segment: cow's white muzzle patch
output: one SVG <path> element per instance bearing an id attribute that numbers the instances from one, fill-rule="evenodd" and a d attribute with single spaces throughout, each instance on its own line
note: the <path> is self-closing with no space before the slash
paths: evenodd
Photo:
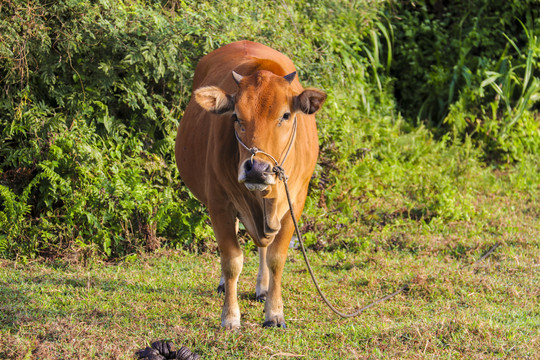
<path id="1" fill-rule="evenodd" d="M 244 184 L 246 188 L 250 191 L 263 191 L 267 189 L 269 185 L 267 184 L 253 183 L 249 183 L 245 182 Z"/>

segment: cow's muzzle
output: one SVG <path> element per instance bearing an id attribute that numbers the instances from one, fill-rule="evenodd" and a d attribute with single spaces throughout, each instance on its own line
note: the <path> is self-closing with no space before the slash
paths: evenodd
<path id="1" fill-rule="evenodd" d="M 275 184 L 275 174 L 272 170 L 273 165 L 265 161 L 254 158 L 250 158 L 243 162 L 240 168 L 238 180 L 239 182 L 244 184 L 249 191 L 264 191 L 271 185 Z"/>
<path id="2" fill-rule="evenodd" d="M 275 184 L 277 178 L 285 182 L 287 178 L 284 171 L 283 165 L 293 145 L 296 134 L 297 124 L 297 120 L 295 115 L 294 119 L 292 132 L 285 153 L 280 162 L 279 162 L 270 154 L 255 147 L 249 147 L 242 141 L 235 128 L 234 132 L 236 139 L 241 146 L 251 154 L 250 160 L 249 158 L 241 165 L 239 173 L 238 181 L 245 184 L 246 188 L 250 191 L 264 191 L 271 185 Z M 272 160 L 274 164 L 254 158 L 256 154 L 261 154 Z"/>

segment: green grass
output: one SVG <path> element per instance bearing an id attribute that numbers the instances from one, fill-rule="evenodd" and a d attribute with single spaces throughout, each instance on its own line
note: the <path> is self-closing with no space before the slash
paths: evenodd
<path id="1" fill-rule="evenodd" d="M 385 295 L 407 282 L 412 282 L 410 291 L 378 305 L 354 319 L 339 319 L 318 298 L 298 250 L 290 251 L 284 278 L 284 300 L 288 329 L 262 329 L 263 305 L 253 301 L 258 258 L 255 252 L 247 251 L 244 270 L 238 284 L 243 327 L 238 331 L 228 333 L 219 328 L 222 299 L 215 291 L 219 276 L 219 257 L 209 253 L 199 255 L 176 251 L 163 251 L 159 254 L 134 256 L 114 264 L 97 262 L 82 264 L 68 258 L 27 263 L 2 260 L 0 264 L 0 358 L 17 359 L 63 359 L 70 358 L 131 359 L 136 351 L 156 340 L 169 339 L 179 347 L 185 345 L 206 359 L 257 358 L 265 359 L 302 357 L 311 359 L 410 358 L 535 358 L 540 347 L 540 275 L 540 209 L 536 191 L 529 192 L 481 194 L 475 199 L 479 214 L 475 221 L 456 221 L 445 225 L 409 220 L 374 234 L 369 247 L 357 252 L 332 251 L 310 252 L 310 256 L 323 288 L 336 305 L 350 311 Z M 496 243 L 502 244 L 484 261 L 470 266 Z"/>

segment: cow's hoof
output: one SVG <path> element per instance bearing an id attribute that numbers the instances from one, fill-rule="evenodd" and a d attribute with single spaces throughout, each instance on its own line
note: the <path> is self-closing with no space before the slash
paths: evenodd
<path id="1" fill-rule="evenodd" d="M 232 322 L 228 323 L 222 322 L 222 327 L 223 329 L 228 331 L 232 331 L 236 330 L 240 328 L 240 323 L 238 322 Z"/>
<path id="2" fill-rule="evenodd" d="M 219 284 L 217 288 L 217 293 L 220 294 L 225 293 L 225 285 L 223 284 Z"/>
<path id="3" fill-rule="evenodd" d="M 281 328 L 285 328 L 287 327 L 285 322 L 278 322 L 271 320 L 267 321 L 266 320 L 263 324 L 263 328 L 271 328 L 276 327 Z"/>
<path id="4" fill-rule="evenodd" d="M 256 295 L 256 301 L 262 303 L 264 303 L 266 300 L 267 296 L 267 292 L 264 292 L 258 295 Z"/>

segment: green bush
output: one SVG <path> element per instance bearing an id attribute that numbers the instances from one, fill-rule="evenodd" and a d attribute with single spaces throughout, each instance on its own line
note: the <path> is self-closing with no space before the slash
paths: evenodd
<path id="1" fill-rule="evenodd" d="M 205 210 L 180 182 L 174 162 L 174 141 L 178 122 L 189 99 L 194 68 L 201 56 L 227 43 L 243 39 L 262 42 L 292 57 L 304 85 L 320 87 L 328 92 L 328 101 L 317 118 L 321 143 L 320 162 L 312 181 L 303 226 L 314 231 L 307 239 L 315 250 L 323 244 L 357 250 L 375 245 L 374 232 L 409 222 L 424 224 L 466 221 L 477 216 L 472 200 L 485 173 L 480 158 L 535 161 L 539 143 L 537 115 L 529 109 L 538 96 L 538 16 L 526 16 L 536 9 L 534 2 L 507 2 L 500 8 L 515 11 L 495 19 L 489 2 L 466 14 L 465 1 L 454 8 L 437 2 L 385 2 L 333 0 L 295 1 L 151 1 L 7 0 L 0 3 L 0 134 L 0 257 L 30 257 L 76 251 L 84 256 L 116 258 L 144 249 L 153 250 L 160 246 L 204 250 L 213 234 Z M 421 108 L 421 119 L 431 119 L 427 126 L 415 126 L 414 119 Z M 529 172 L 525 182 L 515 184 L 528 188 L 536 188 Z M 503 27 L 487 29 L 500 20 Z"/>
<path id="2" fill-rule="evenodd" d="M 4 90 L 0 102 L 1 115 L 0 172 L 3 205 L 0 250 L 5 254 L 34 255 L 41 252 L 57 252 L 72 246 L 108 256 L 120 256 L 140 247 L 157 248 L 163 235 L 179 246 L 191 238 L 195 228 L 206 227 L 205 215 L 182 187 L 176 175 L 173 154 L 174 137 L 182 107 L 189 97 L 194 58 L 202 56 L 202 50 L 196 45 L 197 29 L 179 18 L 166 15 L 159 6 L 149 7 L 122 3 L 66 1 L 52 3 L 36 1 L 9 1 L 2 6 L 0 53 L 0 75 L 4 80 Z"/>
<path id="3" fill-rule="evenodd" d="M 483 146 L 488 160 L 519 160 L 524 153 L 536 153 L 540 148 L 537 114 L 529 112 L 540 96 L 540 69 L 539 65 L 540 47 L 540 4 L 534 0 L 521 1 L 487 0 L 457 1 L 427 0 L 391 2 L 388 9 L 396 39 L 391 74 L 395 79 L 395 91 L 397 103 L 406 118 L 425 123 L 440 135 L 452 129 L 463 139 L 469 134 L 477 144 Z"/>
<path id="4" fill-rule="evenodd" d="M 350 10 L 355 10 L 346 2 L 323 1 L 293 4 L 230 2 L 197 2 L 135 3 L 119 1 L 84 2 L 71 0 L 57 2 L 10 0 L 0 4 L 0 77 L 4 80 L 0 100 L 0 253 L 4 256 L 33 256 L 74 251 L 108 257 L 118 257 L 143 248 L 154 249 L 162 243 L 175 247 L 199 248 L 211 232 L 206 214 L 201 206 L 182 185 L 175 169 L 173 144 L 179 119 L 190 95 L 194 66 L 204 54 L 226 43 L 244 38 L 261 41 L 288 53 L 294 58 L 302 77 L 318 87 L 335 65 L 327 61 L 329 41 L 333 41 L 333 30 L 310 18 L 326 18 L 328 7 L 336 7 L 336 13 L 325 22 L 337 24 L 342 20 L 355 25 Z M 316 32 L 298 45 L 298 33 Z M 363 15 L 367 20 L 375 11 Z"/>

